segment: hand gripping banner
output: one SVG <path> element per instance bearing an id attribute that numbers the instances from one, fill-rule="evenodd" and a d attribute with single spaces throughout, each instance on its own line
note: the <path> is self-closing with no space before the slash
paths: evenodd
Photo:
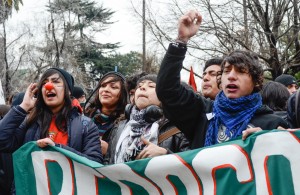
<path id="1" fill-rule="evenodd" d="M 50 146 L 42 150 L 33 142 L 26 144 L 13 154 L 16 190 L 18 195 L 52 194 L 69 195 L 94 195 L 98 194 L 105 195 L 131 194 L 144 195 L 159 195 L 163 194 L 170 195 L 206 195 L 255 194 L 259 195 L 278 194 L 300 195 L 300 131 L 284 131 L 275 130 L 271 131 L 262 131 L 252 135 L 244 141 L 239 139 L 205 148 L 193 150 L 177 154 L 167 155 L 125 163 L 105 166 L 63 149 Z"/>

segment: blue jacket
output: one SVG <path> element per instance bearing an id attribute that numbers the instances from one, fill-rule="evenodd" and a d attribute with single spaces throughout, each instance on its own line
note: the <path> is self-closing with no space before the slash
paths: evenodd
<path id="1" fill-rule="evenodd" d="M 56 146 L 64 148 L 77 154 L 84 157 L 97 162 L 102 163 L 103 159 L 101 151 L 101 146 L 97 127 L 90 118 L 81 115 L 75 108 L 67 122 L 68 140 L 67 146 L 59 144 L 56 144 Z M 35 141 L 41 138 L 41 130 L 39 122 L 34 123 L 27 128 L 25 119 L 27 114 L 28 113 L 19 106 L 17 106 L 11 108 L 11 109 L 0 122 L 0 151 L 3 152 L 12 153 L 24 144 L 31 141 Z"/>

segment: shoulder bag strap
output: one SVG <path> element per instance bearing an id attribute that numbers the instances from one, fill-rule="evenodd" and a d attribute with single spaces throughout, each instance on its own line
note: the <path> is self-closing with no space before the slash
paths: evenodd
<path id="1" fill-rule="evenodd" d="M 158 140 L 158 144 L 159 144 L 170 137 L 180 132 L 180 130 L 176 127 L 174 127 L 170 129 L 163 133 L 159 135 Z"/>

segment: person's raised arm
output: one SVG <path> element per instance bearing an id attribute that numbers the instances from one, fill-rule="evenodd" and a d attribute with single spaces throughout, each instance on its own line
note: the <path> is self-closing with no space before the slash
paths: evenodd
<path id="1" fill-rule="evenodd" d="M 21 104 L 20 103 L 20 107 L 26 111 L 27 112 L 28 112 L 34 107 L 36 102 L 36 98 L 35 95 L 38 89 L 37 88 L 37 84 L 35 83 L 31 83 L 27 88 L 25 93 L 24 98 Z"/>
<path id="2" fill-rule="evenodd" d="M 191 140 L 194 136 L 197 121 L 200 120 L 199 115 L 205 112 L 207 104 L 209 104 L 205 98 L 198 95 L 193 91 L 188 89 L 181 84 L 181 74 L 180 74 L 187 49 L 187 43 L 191 37 L 192 37 L 197 33 L 203 18 L 198 11 L 191 10 L 180 18 L 178 22 L 178 35 L 175 43 L 170 44 L 162 62 L 158 75 L 156 88 L 157 96 L 162 103 L 165 116 L 171 121 Z M 192 113 L 194 114 L 187 114 Z"/>
<path id="3" fill-rule="evenodd" d="M 195 10 L 191 10 L 180 18 L 179 20 L 178 27 L 178 36 L 176 40 L 176 42 L 179 42 L 185 44 L 189 41 L 189 39 L 197 33 L 199 28 L 202 21 L 202 17 L 199 12 L 198 12 Z"/>

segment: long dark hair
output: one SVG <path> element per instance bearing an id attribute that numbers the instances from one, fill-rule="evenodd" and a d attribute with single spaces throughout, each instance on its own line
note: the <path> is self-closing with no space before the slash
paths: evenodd
<path id="1" fill-rule="evenodd" d="M 58 71 L 54 69 L 48 69 L 42 76 L 39 82 L 38 83 L 37 99 L 36 104 L 32 111 L 30 113 L 28 117 L 27 124 L 29 126 L 36 122 L 38 122 L 40 126 L 41 130 L 41 133 L 40 138 L 44 138 L 47 137 L 48 130 L 52 119 L 53 114 L 47 105 L 45 104 L 42 93 L 42 89 L 44 81 L 50 76 L 57 73 L 62 80 L 63 80 L 65 93 L 64 96 L 64 105 L 63 107 L 56 115 L 55 123 L 57 127 L 60 131 L 66 132 L 67 130 L 67 120 L 71 113 L 72 107 L 72 101 L 71 97 L 69 93 L 69 89 L 65 79 L 62 74 Z"/>
<path id="2" fill-rule="evenodd" d="M 290 94 L 286 87 L 282 84 L 278 82 L 270 81 L 269 82 L 264 84 L 260 93 L 261 93 L 262 97 L 263 104 L 265 104 L 270 107 L 273 111 L 286 111 L 287 109 L 287 102 L 290 96 Z"/>
<path id="3" fill-rule="evenodd" d="M 120 77 L 116 75 L 112 74 L 108 74 L 108 75 L 101 79 L 98 84 L 95 90 L 94 91 L 95 93 L 92 101 L 87 103 L 89 104 L 85 110 L 85 114 L 90 117 L 93 117 L 95 113 L 98 109 L 100 110 L 102 109 L 102 105 L 99 99 L 99 89 L 106 79 L 107 78 L 111 77 L 114 78 L 107 83 L 120 81 L 121 85 L 119 100 L 118 100 L 116 109 L 111 113 L 109 117 L 113 119 L 115 119 L 119 117 L 120 115 L 124 113 L 126 104 L 127 104 L 127 93 L 124 80 Z"/>

